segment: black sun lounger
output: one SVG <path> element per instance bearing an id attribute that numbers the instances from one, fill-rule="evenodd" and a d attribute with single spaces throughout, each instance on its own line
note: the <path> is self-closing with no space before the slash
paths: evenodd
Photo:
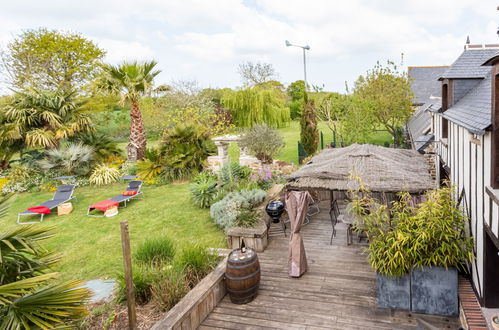
<path id="1" fill-rule="evenodd" d="M 46 207 L 52 210 L 56 207 L 75 198 L 73 195 L 74 190 L 76 186 L 74 185 L 59 185 L 52 199 L 36 206 L 41 206 Z M 37 223 L 35 222 L 21 222 L 20 219 L 21 216 L 35 215 L 40 214 L 32 211 L 27 210 L 18 214 L 17 223 L 20 224 L 24 224 Z M 42 222 L 45 214 L 42 213 L 39 222 Z"/>
<path id="2" fill-rule="evenodd" d="M 125 208 L 127 203 L 127 202 L 140 196 L 139 200 L 140 199 L 144 199 L 144 195 L 143 194 L 140 190 L 143 183 L 143 181 L 140 181 L 136 180 L 134 181 L 130 181 L 127 186 L 126 191 L 136 191 L 136 195 L 125 195 L 121 194 L 117 196 L 108 199 L 119 203 L 123 203 Z M 94 208 L 90 206 L 87 211 L 87 215 L 90 216 L 99 216 L 97 215 L 90 215 L 90 212 L 95 209 Z"/>

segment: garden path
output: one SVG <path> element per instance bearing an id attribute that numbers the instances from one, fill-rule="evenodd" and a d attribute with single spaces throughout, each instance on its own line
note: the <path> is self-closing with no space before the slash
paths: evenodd
<path id="1" fill-rule="evenodd" d="M 375 273 L 367 262 L 363 249 L 366 245 L 355 240 L 353 245 L 346 246 L 346 226 L 341 223 L 337 225 L 337 236 L 333 240 L 333 244 L 329 245 L 331 226 L 328 215 L 327 202 L 322 202 L 321 213 L 313 217 L 308 225 L 303 226 L 302 231 L 308 263 L 308 271 L 300 278 L 290 278 L 287 273 L 288 237 L 280 236 L 272 237 L 266 251 L 259 254 L 261 269 L 261 281 L 259 293 L 255 300 L 245 305 L 232 304 L 227 294 L 205 319 L 199 329 L 264 329 L 268 328 L 293 329 L 417 329 L 418 319 L 431 324 L 440 329 L 459 329 L 459 323 L 457 318 L 442 317 L 416 314 L 405 311 L 398 311 L 376 307 Z"/>

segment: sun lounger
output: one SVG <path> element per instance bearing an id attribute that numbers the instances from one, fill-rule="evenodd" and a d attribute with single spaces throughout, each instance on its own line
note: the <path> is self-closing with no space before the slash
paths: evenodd
<path id="1" fill-rule="evenodd" d="M 59 185 L 52 199 L 29 209 L 18 214 L 17 223 L 19 224 L 23 224 L 38 223 L 36 222 L 21 222 L 20 220 L 21 216 L 40 215 L 40 222 L 42 222 L 45 214 L 49 214 L 51 210 L 62 204 L 71 200 L 74 198 L 73 193 L 76 186 L 74 185 Z"/>
<path id="2" fill-rule="evenodd" d="M 138 198 L 142 199 L 144 198 L 143 194 L 140 190 L 143 183 L 143 181 L 134 180 L 136 181 L 130 181 L 127 186 L 126 190 L 122 194 L 108 199 L 92 205 L 88 207 L 87 214 L 89 216 L 100 216 L 98 215 L 91 215 L 90 212 L 96 209 L 101 209 L 99 210 L 106 211 L 101 207 L 101 204 L 105 206 L 108 204 L 113 207 L 113 202 L 118 203 L 118 204 L 123 203 L 125 208 L 128 201 Z M 127 193 L 129 194 L 124 194 Z"/>

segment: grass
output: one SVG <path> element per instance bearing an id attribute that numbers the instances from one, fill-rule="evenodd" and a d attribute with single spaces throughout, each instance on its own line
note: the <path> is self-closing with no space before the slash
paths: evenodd
<path id="1" fill-rule="evenodd" d="M 120 221 L 128 219 L 132 252 L 136 250 L 142 242 L 149 238 L 167 237 L 172 239 L 178 250 L 185 246 L 195 243 L 211 247 L 226 247 L 223 231 L 218 229 L 209 216 L 209 210 L 199 209 L 191 202 L 187 184 L 173 184 L 162 186 L 144 186 L 143 191 L 145 196 L 145 200 L 135 200 L 128 204 L 126 208 L 120 208 L 118 216 L 110 217 L 86 217 L 87 206 L 118 194 L 125 188 L 125 184 L 116 184 L 100 187 L 82 187 L 75 190 L 76 200 L 73 200 L 74 211 L 70 215 L 57 216 L 56 211 L 46 217 L 41 225 L 57 225 L 57 236 L 47 241 L 47 247 L 63 253 L 63 259 L 56 270 L 61 272 L 61 280 L 76 279 L 87 280 L 99 278 L 115 278 L 117 273 L 123 270 L 120 233 Z M 8 215 L 0 220 L 2 230 L 15 226 L 17 213 L 46 200 L 52 198 L 52 193 L 20 193 L 10 207 Z"/>
<path id="2" fill-rule="evenodd" d="M 279 156 L 275 157 L 277 159 L 298 164 L 298 148 L 297 144 L 300 139 L 300 128 L 299 121 L 296 120 L 291 122 L 289 126 L 281 128 L 278 130 L 284 140 L 285 145 Z M 374 131 L 369 142 L 370 143 L 378 145 L 383 145 L 386 141 L 391 143 L 392 139 L 391 135 L 386 131 Z M 332 133 L 325 123 L 321 122 L 319 124 L 319 130 L 323 132 L 324 138 L 324 145 L 325 145 L 333 141 Z M 239 158 L 239 150 L 234 142 L 229 149 L 229 157 L 236 162 Z"/>

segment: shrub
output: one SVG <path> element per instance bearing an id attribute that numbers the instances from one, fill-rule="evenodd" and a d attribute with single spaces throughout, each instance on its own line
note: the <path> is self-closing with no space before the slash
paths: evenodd
<path id="1" fill-rule="evenodd" d="M 78 141 L 84 144 L 91 147 L 94 151 L 94 155 L 96 160 L 107 162 L 107 161 L 116 156 L 122 156 L 122 150 L 118 146 L 117 142 L 113 140 L 106 134 L 98 132 L 93 133 L 81 133 L 72 139 L 72 141 Z"/>
<path id="2" fill-rule="evenodd" d="M 219 178 L 222 184 L 226 184 L 230 183 L 234 181 L 243 180 L 247 179 L 251 173 L 251 169 L 246 166 L 242 166 L 236 162 L 230 162 L 222 167 L 219 174 Z"/>
<path id="3" fill-rule="evenodd" d="M 257 125 L 243 133 L 240 142 L 240 146 L 247 149 L 251 154 L 264 163 L 272 163 L 273 158 L 278 155 L 284 146 L 283 140 L 278 131 L 266 125 L 262 124 L 263 125 Z"/>
<path id="4" fill-rule="evenodd" d="M 21 192 L 30 191 L 28 192 L 40 191 L 41 187 L 50 182 L 52 180 L 48 177 L 53 173 L 47 173 L 43 174 L 32 168 L 22 164 L 17 164 L 8 171 L 7 181 L 1 188 L 3 193 L 10 193 Z"/>
<path id="5" fill-rule="evenodd" d="M 150 148 L 145 151 L 143 160 L 137 162 L 137 174 L 142 178 L 146 179 L 150 179 L 154 178 L 162 173 L 164 169 L 164 160 L 159 150 L 155 148 Z"/>
<path id="6" fill-rule="evenodd" d="M 163 310 L 169 310 L 179 302 L 190 289 L 190 285 L 183 267 L 181 267 L 174 265 L 169 265 L 166 269 L 163 275 L 160 279 L 152 284 L 151 289 L 151 297 L 156 306 Z"/>
<path id="7" fill-rule="evenodd" d="M 148 239 L 142 242 L 139 246 L 134 255 L 135 259 L 139 262 L 153 264 L 160 264 L 172 260 L 175 255 L 176 250 L 174 243 L 169 239 L 164 237 L 160 238 Z"/>
<path id="8" fill-rule="evenodd" d="M 48 170 L 52 170 L 65 175 L 86 175 L 90 172 L 94 154 L 92 147 L 84 145 L 81 143 L 66 143 L 59 148 L 47 151 L 45 158 L 38 162 L 39 166 L 43 169 Z"/>
<path id="9" fill-rule="evenodd" d="M 191 244 L 184 247 L 181 252 L 176 261 L 176 264 L 180 267 L 184 269 L 189 284 L 192 287 L 200 280 L 211 271 L 218 261 L 218 257 L 209 253 L 205 248 L 199 245 L 195 244 Z"/>
<path id="10" fill-rule="evenodd" d="M 209 208 L 217 196 L 218 193 L 216 177 L 210 176 L 199 176 L 190 186 L 189 188 L 191 192 L 192 198 L 194 202 L 198 207 L 203 208 Z"/>
<path id="11" fill-rule="evenodd" d="M 272 187 L 273 183 L 279 180 L 279 178 L 274 175 L 270 170 L 264 169 L 260 169 L 260 170 L 252 174 L 250 178 L 256 182 L 259 188 L 266 190 L 270 189 Z"/>
<path id="12" fill-rule="evenodd" d="M 313 101 L 307 101 L 303 110 L 302 117 L 300 121 L 300 140 L 303 145 L 305 153 L 310 156 L 314 154 L 317 150 L 319 142 L 319 132 L 317 124 L 317 116 L 315 107 Z"/>
<path id="13" fill-rule="evenodd" d="M 257 190 L 244 190 L 237 192 L 228 193 L 222 200 L 212 205 L 210 209 L 210 213 L 215 222 L 226 231 L 235 226 L 242 212 L 243 216 L 247 216 L 247 211 L 255 207 L 265 199 L 266 195 L 265 191 L 255 189 Z"/>
<path id="14" fill-rule="evenodd" d="M 257 224 L 259 216 L 259 215 L 258 211 L 251 207 L 246 207 L 248 208 L 242 208 L 239 213 L 239 214 L 234 222 L 234 226 L 241 227 L 249 228 L 253 227 Z"/>
<path id="15" fill-rule="evenodd" d="M 159 281 L 162 275 L 156 268 L 149 265 L 142 264 L 138 264 L 133 266 L 133 271 L 132 280 L 135 292 L 135 297 L 138 304 L 146 304 L 151 299 L 151 295 L 152 287 L 155 283 Z M 118 290 L 116 298 L 118 302 L 122 302 L 126 300 L 127 293 L 126 288 L 126 283 L 123 272 L 117 275 L 118 285 Z"/>
<path id="16" fill-rule="evenodd" d="M 115 167 L 109 167 L 104 164 L 100 164 L 93 170 L 88 181 L 92 184 L 97 185 L 104 185 L 112 183 L 117 181 L 120 175 L 120 170 Z"/>
<path id="17" fill-rule="evenodd" d="M 455 192 L 449 187 L 426 192 L 426 200 L 414 207 L 410 194 L 404 193 L 399 195 L 399 201 L 393 203 L 389 211 L 385 204 L 378 204 L 373 198 L 366 196 L 355 201 L 359 213 L 367 206 L 370 212 L 365 217 L 363 228 L 367 233 L 370 243 L 367 249 L 371 266 L 379 273 L 392 276 L 401 276 L 408 273 L 415 267 L 429 266 L 452 267 L 461 268 L 464 262 L 472 260 L 473 239 L 465 236 L 466 217 L 460 209 L 458 203 L 451 197 Z"/>
<path id="18" fill-rule="evenodd" d="M 215 152 L 215 146 L 208 133 L 202 126 L 189 125 L 187 126 L 176 126 L 175 128 L 167 130 L 163 133 L 160 149 L 161 153 L 165 162 L 165 167 L 162 175 L 171 180 L 177 180 L 186 178 L 193 174 L 202 170 L 203 164 L 206 161 L 207 157 Z"/>

